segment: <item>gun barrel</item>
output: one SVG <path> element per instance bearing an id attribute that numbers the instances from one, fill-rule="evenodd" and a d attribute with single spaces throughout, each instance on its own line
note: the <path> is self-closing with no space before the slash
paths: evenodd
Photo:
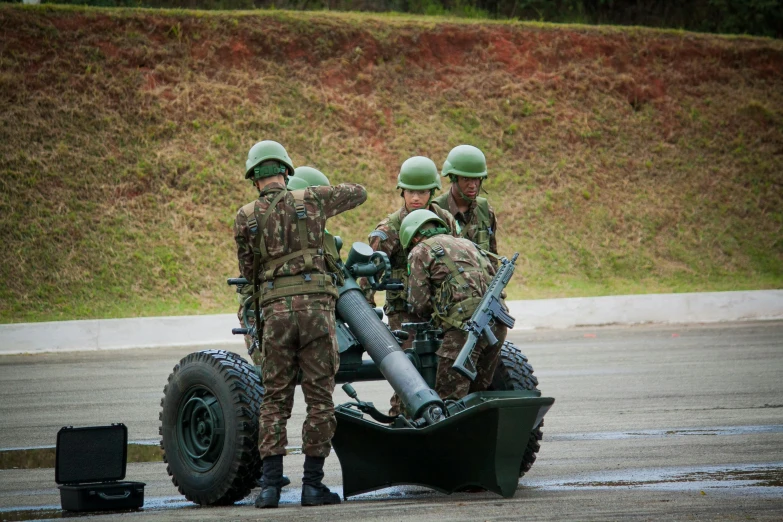
<path id="1" fill-rule="evenodd" d="M 350 328 L 402 401 L 411 416 L 417 418 L 424 416 L 429 407 L 435 405 L 443 407 L 443 403 L 435 391 L 430 388 L 411 362 L 387 327 L 383 324 L 374 311 L 367 303 L 361 291 L 356 288 L 351 288 L 342 292 L 336 306 L 337 314 Z"/>

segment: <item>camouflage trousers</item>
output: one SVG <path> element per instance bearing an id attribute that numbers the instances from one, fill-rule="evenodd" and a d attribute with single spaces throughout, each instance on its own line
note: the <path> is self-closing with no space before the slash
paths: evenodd
<path id="1" fill-rule="evenodd" d="M 405 323 L 412 322 L 424 322 L 428 320 L 407 312 L 399 312 L 388 315 L 388 322 L 391 330 L 402 330 L 401 324 Z M 401 413 L 402 405 L 401 401 L 398 395 L 395 392 L 390 399 L 390 406 L 389 415 L 396 416 Z M 404 350 L 411 349 L 414 338 L 413 334 L 400 346 Z"/>
<path id="2" fill-rule="evenodd" d="M 265 394 L 260 409 L 259 432 L 259 449 L 261 458 L 274 455 L 285 455 L 288 441 L 286 426 L 293 407 L 297 376 L 301 371 L 301 385 L 307 407 L 305 421 L 302 428 L 303 454 L 315 457 L 325 457 L 329 455 L 336 424 L 332 395 L 335 385 L 335 376 L 339 367 L 339 354 L 335 335 L 334 297 L 312 294 L 277 300 L 263 307 L 264 319 L 262 342 L 262 371 Z"/>
<path id="3" fill-rule="evenodd" d="M 476 380 L 472 381 L 451 368 L 467 338 L 467 332 L 453 327 L 445 332 L 442 345 L 437 353 L 439 357 L 436 378 L 435 390 L 442 400 L 457 400 L 464 397 L 470 393 L 486 390 L 491 383 L 498 361 L 500 350 L 507 334 L 507 328 L 501 324 L 496 324 L 491 328 L 499 341 L 494 345 L 489 345 L 482 337 L 477 344 L 472 354 L 471 359 L 477 370 Z"/>

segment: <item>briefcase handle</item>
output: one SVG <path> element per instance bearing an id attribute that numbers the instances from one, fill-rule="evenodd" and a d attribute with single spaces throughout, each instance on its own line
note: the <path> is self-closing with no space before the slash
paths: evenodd
<path id="1" fill-rule="evenodd" d="M 128 498 L 131 494 L 131 490 L 125 490 L 124 493 L 116 495 L 108 495 L 102 492 L 98 492 L 98 496 L 103 499 L 106 500 L 115 500 Z"/>

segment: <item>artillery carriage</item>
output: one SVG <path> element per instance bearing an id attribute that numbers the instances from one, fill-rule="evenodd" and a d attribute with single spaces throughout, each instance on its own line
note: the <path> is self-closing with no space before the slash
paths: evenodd
<path id="1" fill-rule="evenodd" d="M 541 396 L 533 370 L 525 356 L 511 342 L 504 342 L 490 390 L 471 394 L 458 401 L 443 401 L 434 390 L 440 332 L 428 323 L 404 324 L 405 331 L 391 331 L 382 321 L 382 312 L 368 305 L 356 280 L 366 276 L 375 290 L 398 289 L 400 283 L 389 278 L 391 272 L 388 257 L 362 243 L 354 243 L 344 262 L 337 261 L 345 282 L 340 287 L 335 311 L 341 365 L 335 378 L 353 401 L 336 407 L 337 428 L 332 443 L 343 471 L 343 497 L 396 485 L 407 484 L 422 485 L 447 493 L 478 487 L 510 498 L 516 490 L 519 480 L 534 464 L 542 436 L 543 417 L 555 400 Z M 189 354 L 175 366 L 164 389 L 160 415 L 161 445 L 171 480 L 186 498 L 201 505 L 226 505 L 245 498 L 257 484 L 262 469 L 258 448 L 258 415 L 264 391 L 259 369 L 237 354 L 223 350 L 207 350 Z M 386 379 L 402 401 L 404 414 L 393 418 L 377 410 L 372 403 L 361 401 L 351 383 Z M 251 334 L 257 345 L 258 337 L 253 328 L 236 328 L 234 334 Z M 400 341 L 414 334 L 413 348 L 402 351 Z M 245 325 L 251 313 L 259 317 L 249 301 L 244 305 Z M 229 284 L 247 284 L 246 279 L 229 279 Z M 335 237 L 339 251 L 342 243 Z"/>

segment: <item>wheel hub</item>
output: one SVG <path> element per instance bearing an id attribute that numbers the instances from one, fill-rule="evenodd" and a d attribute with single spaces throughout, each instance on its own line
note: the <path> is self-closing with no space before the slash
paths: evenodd
<path id="1" fill-rule="evenodd" d="M 223 443 L 223 412 L 217 399 L 210 390 L 201 387 L 192 391 L 185 396 L 178 412 L 177 437 L 184 454 L 188 457 L 184 460 L 193 469 L 200 472 L 205 472 L 212 468 L 218 460 Z"/>

